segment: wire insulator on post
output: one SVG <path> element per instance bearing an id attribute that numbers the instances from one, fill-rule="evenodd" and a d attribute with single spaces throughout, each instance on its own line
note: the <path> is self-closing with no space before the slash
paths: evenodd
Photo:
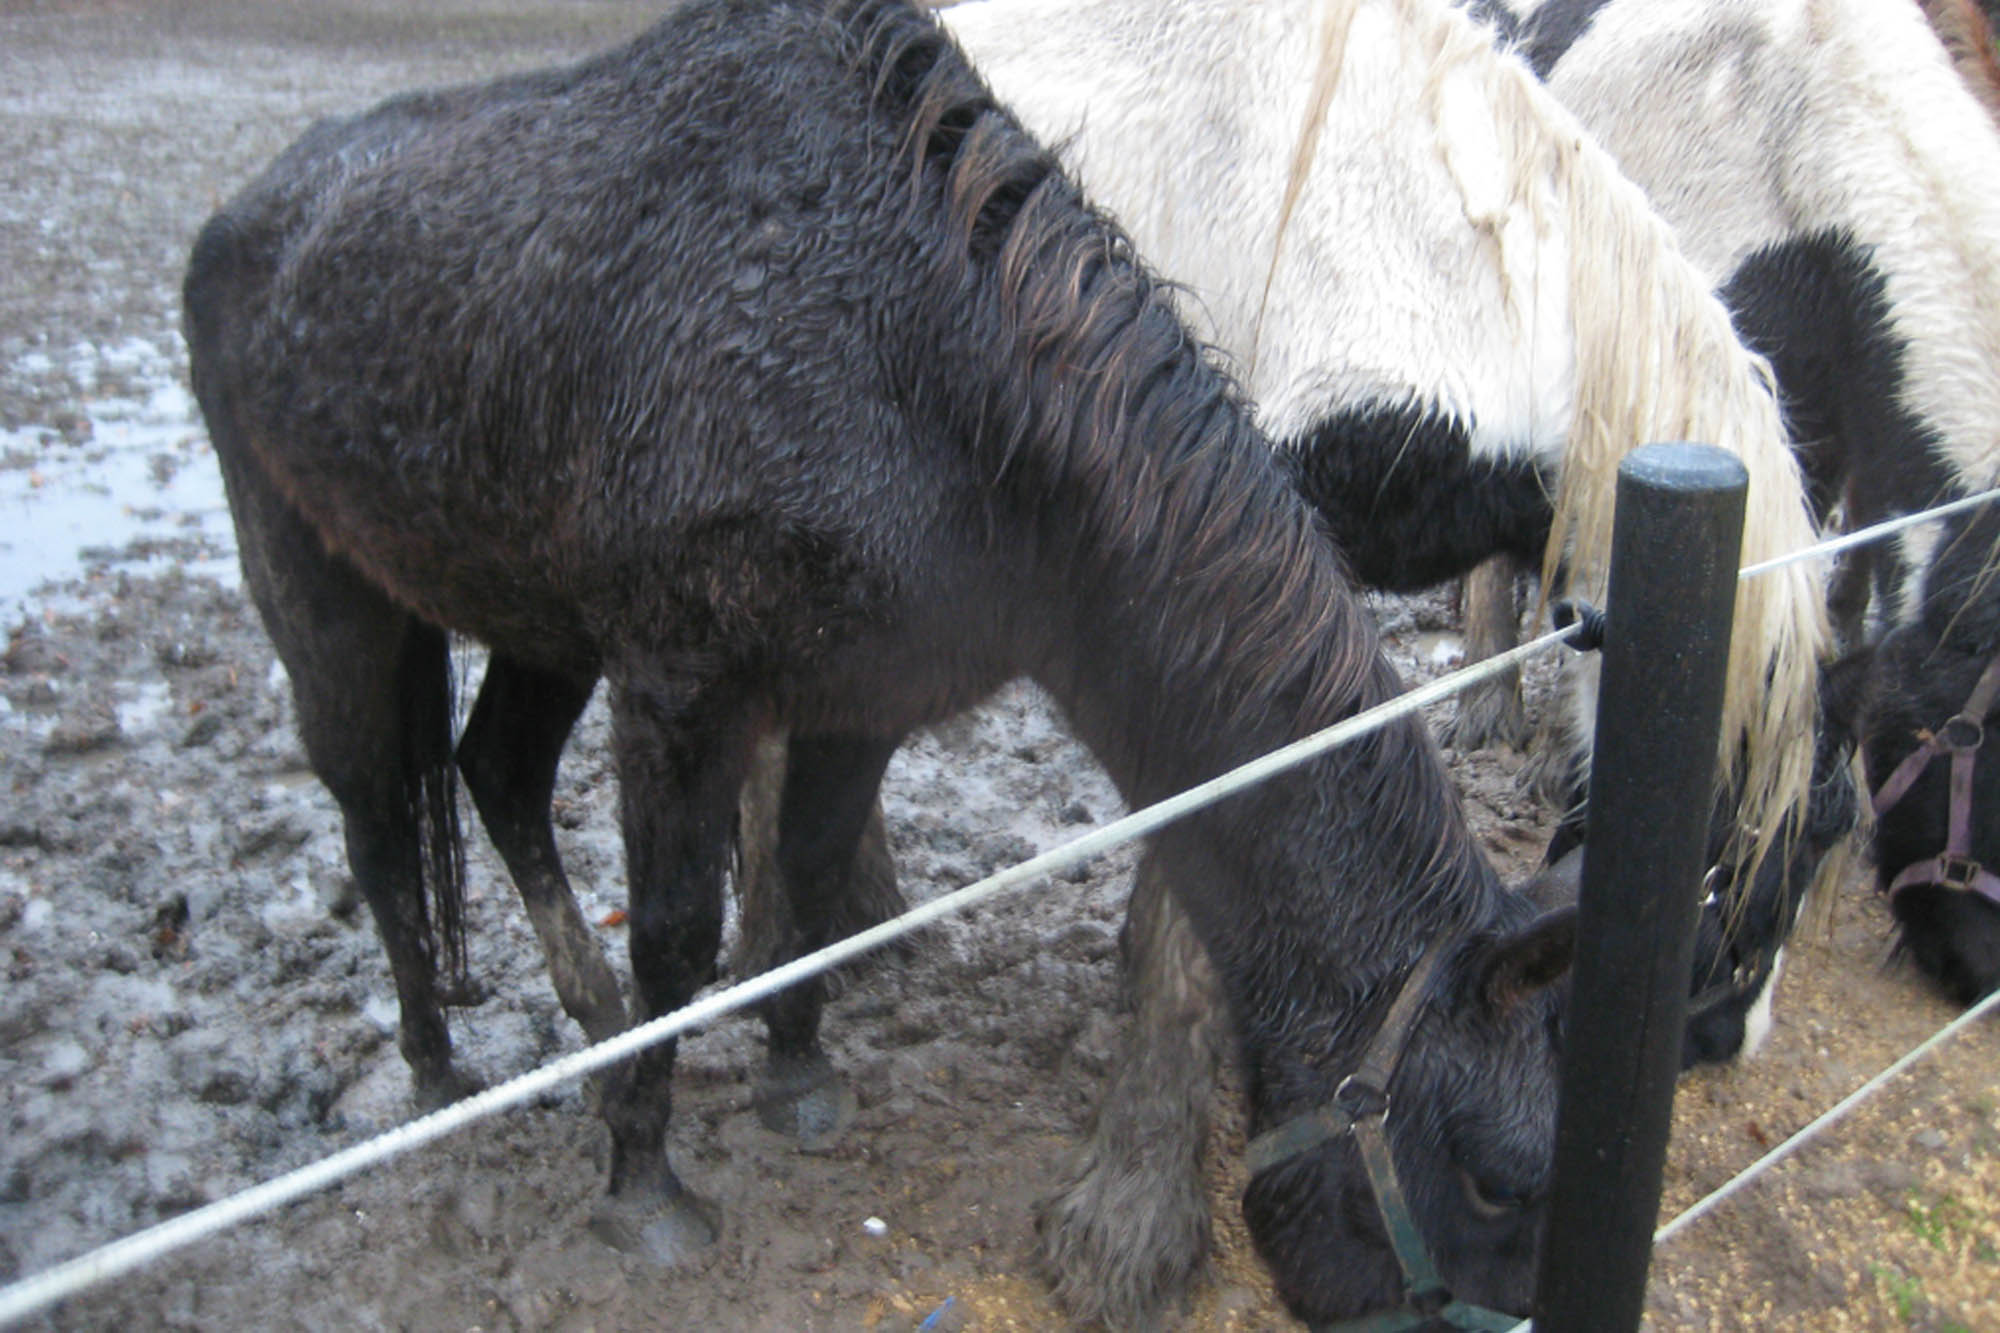
<path id="1" fill-rule="evenodd" d="M 1581 652 L 1600 651 L 1604 644 L 1606 617 L 1603 611 L 1580 599 L 1557 599 L 1551 606 L 1551 615 L 1554 628 L 1559 631 L 1575 628 L 1563 641 L 1569 647 Z"/>

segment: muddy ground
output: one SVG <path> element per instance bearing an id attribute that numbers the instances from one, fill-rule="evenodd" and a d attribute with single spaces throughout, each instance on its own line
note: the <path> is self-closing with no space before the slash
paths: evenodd
<path id="1" fill-rule="evenodd" d="M 175 291 L 187 244 L 205 213 L 319 114 L 355 108 L 393 90 L 516 69 L 604 45 L 642 25 L 651 6 L 552 0 L 375 3 L 15 2 L 0 5 L 0 617 L 0 1281 L 20 1276 L 349 1144 L 411 1113 L 387 969 L 345 874 L 336 819 L 294 741 L 284 680 L 235 583 L 214 468 L 186 395 Z M 857 1124 L 836 1148 L 807 1154 L 761 1129 L 749 1104 L 755 1023 L 727 1020 L 684 1044 L 675 1145 L 685 1176 L 724 1206 L 724 1237 L 701 1265 L 665 1274 L 605 1248 L 582 1227 L 604 1174 L 604 1137 L 572 1089 L 70 1303 L 42 1322 L 65 1328 L 916 1328 L 1009 1329 L 1063 1325 L 1028 1263 L 1029 1205 L 1083 1124 L 1120 1025 L 1114 943 L 1132 860 L 1125 854 L 937 928 L 910 959 L 875 968 L 830 1008 L 829 1044 L 861 1097 Z M 1829 1137 L 1660 1252 L 1648 1320 L 1656 1328 L 2000 1330 L 2000 1029 L 1985 1024 Z M 1857 873 L 1793 953 L 1771 1046 L 1759 1060 L 1684 1080 L 1667 1187 L 1669 1214 L 1715 1186 L 1948 1018 L 1952 1011 L 1891 959 L 1882 912 Z M 1033 693 L 1018 690 L 913 742 L 890 772 L 887 811 L 906 890 L 919 899 L 956 887 L 1118 813 L 1116 793 Z M 483 998 L 453 1018 L 466 1065 L 495 1082 L 575 1047 L 503 874 L 475 838 L 470 947 Z M 563 851 L 591 920 L 614 923 L 624 897 L 601 709 L 594 707 L 565 761 L 557 805 Z M 1240 1140 L 1225 1122 L 1211 1151 L 1222 1248 L 1184 1328 L 1289 1328 L 1233 1219 Z M 1518 754 L 1452 755 L 1479 833 L 1510 874 L 1538 855 L 1547 819 L 1517 788 Z M 1406 670 L 1432 671 L 1452 642 L 1438 601 L 1375 603 Z"/>

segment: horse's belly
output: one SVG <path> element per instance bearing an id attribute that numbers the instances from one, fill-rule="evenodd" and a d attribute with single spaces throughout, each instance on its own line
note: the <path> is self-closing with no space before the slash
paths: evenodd
<path id="1" fill-rule="evenodd" d="M 277 475 L 280 487 L 318 535 L 326 550 L 353 566 L 388 597 L 427 622 L 474 639 L 499 652 L 547 670 L 574 675 L 595 674 L 603 649 L 572 586 L 576 557 L 553 528 L 441 493 L 428 494 L 405 478 L 349 474 L 342 477 Z"/>

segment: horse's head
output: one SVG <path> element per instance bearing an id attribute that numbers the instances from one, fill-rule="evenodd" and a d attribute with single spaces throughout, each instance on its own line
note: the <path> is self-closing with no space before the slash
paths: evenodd
<path id="1" fill-rule="evenodd" d="M 1457 1300 L 1505 1311 L 1525 1311 L 1532 1292 L 1538 1231 L 1550 1178 L 1558 1084 L 1560 990 L 1574 951 L 1574 913 L 1559 910 L 1513 930 L 1454 942 L 1440 952 L 1432 975 L 1400 984 L 1416 1003 L 1392 1061 L 1371 1038 L 1396 1026 L 1399 1002 L 1382 995 L 1368 1008 L 1376 1018 L 1337 1066 L 1263 1081 L 1257 1118 L 1267 1132 L 1252 1144 L 1252 1178 L 1244 1199 L 1245 1219 L 1287 1305 L 1308 1322 L 1345 1318 L 1404 1305 L 1411 1284 L 1388 1239 L 1399 1207 L 1413 1221 L 1444 1285 Z M 1364 1128 L 1283 1143 L 1283 1160 L 1261 1161 L 1258 1148 L 1297 1130 L 1308 1112 L 1380 1110 L 1366 1083 L 1386 1068 L 1386 1112 L 1378 1119 L 1394 1163 L 1394 1188 L 1365 1162 Z"/>
<path id="2" fill-rule="evenodd" d="M 1856 828 L 1860 808 L 1849 765 L 1854 744 L 1833 709 L 1823 708 L 1817 734 L 1811 787 L 1804 815 L 1790 814 L 1759 855 L 1755 830 L 1741 828 L 1732 794 L 1719 794 L 1707 839 L 1708 870 L 1703 883 L 1682 1064 L 1684 1068 L 1754 1053 L 1768 1030 L 1770 999 L 1785 942 L 1824 861 Z"/>
<path id="3" fill-rule="evenodd" d="M 1775 984 L 1783 950 L 1802 903 L 1828 857 L 1855 829 L 1860 806 L 1848 763 L 1855 743 L 1851 716 L 1854 671 L 1844 665 L 1822 672 L 1812 780 L 1804 815 L 1788 815 L 1773 839 L 1759 840 L 1757 829 L 1744 827 L 1736 792 L 1725 790 L 1717 794 L 1709 825 L 1681 1066 L 1724 1062 L 1756 1049 L 1768 1029 L 1770 993 Z M 1544 907 L 1576 900 L 1587 814 L 1585 779 L 1578 773 L 1571 795 L 1571 811 L 1548 846 L 1549 863 L 1527 888 Z"/>
<path id="4" fill-rule="evenodd" d="M 1867 774 L 1877 812 L 1873 843 L 1879 887 L 1888 893 L 1902 942 L 1915 962 L 1956 1002 L 1968 1005 L 2000 985 L 2000 766 L 2000 754 L 1984 747 L 2000 720 L 2000 598 L 1996 598 L 1989 555 L 2000 532 L 2000 516 L 1982 514 L 1976 521 L 1953 523 L 1926 578 L 1921 614 L 1884 637 L 1866 662 L 1865 705 L 1855 710 Z"/>

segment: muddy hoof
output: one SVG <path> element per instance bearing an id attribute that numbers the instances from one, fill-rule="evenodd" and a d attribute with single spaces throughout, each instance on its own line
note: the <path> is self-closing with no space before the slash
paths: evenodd
<path id="1" fill-rule="evenodd" d="M 420 1112 L 426 1114 L 431 1113 L 482 1090 L 484 1085 L 479 1081 L 459 1071 L 455 1066 L 447 1065 L 443 1070 L 426 1075 L 413 1075 L 413 1098 Z"/>
<path id="2" fill-rule="evenodd" d="M 707 1252 L 720 1236 L 721 1211 L 718 1205 L 683 1188 L 669 1195 L 641 1193 L 605 1197 L 593 1211 L 588 1227 L 591 1234 L 610 1247 L 663 1268 L 683 1265 Z"/>
<path id="3" fill-rule="evenodd" d="M 1445 743 L 1461 750 L 1483 749 L 1504 747 L 1518 750 L 1525 747 L 1529 731 L 1518 680 L 1485 681 L 1461 694 L 1457 718 L 1445 728 Z"/>
<path id="4" fill-rule="evenodd" d="M 856 1097 L 823 1054 L 804 1058 L 771 1061 L 760 1081 L 755 1099 L 760 1122 L 769 1130 L 794 1138 L 802 1148 L 810 1150 L 828 1147 L 839 1138 L 853 1120 L 857 1107 Z"/>
<path id="5" fill-rule="evenodd" d="M 1172 1312 L 1186 1309 L 1190 1288 L 1206 1268 L 1210 1242 L 1209 1202 L 1201 1187 L 1199 1165 L 1141 1160 L 1109 1161 L 1090 1156 L 1072 1164 L 1070 1177 L 1035 1205 L 1036 1263 L 1060 1302 L 1082 1324 L 1149 1330 L 1163 1326 Z"/>

